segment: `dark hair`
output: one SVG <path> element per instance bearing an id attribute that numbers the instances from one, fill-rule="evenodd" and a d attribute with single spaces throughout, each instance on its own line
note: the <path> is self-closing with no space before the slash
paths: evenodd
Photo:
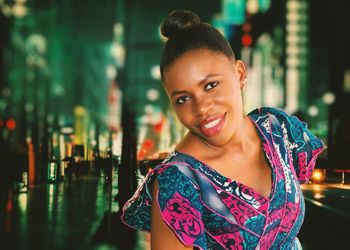
<path id="1" fill-rule="evenodd" d="M 165 45 L 161 59 L 160 68 L 162 79 L 164 75 L 164 70 L 174 62 L 174 60 L 187 52 L 202 49 L 207 49 L 221 53 L 234 60 L 235 59 L 234 54 L 229 44 L 219 31 L 207 23 L 201 22 L 199 17 L 194 13 L 190 11 L 182 11 L 176 10 L 171 12 L 161 26 L 161 31 L 162 35 L 168 38 L 168 39 Z"/>

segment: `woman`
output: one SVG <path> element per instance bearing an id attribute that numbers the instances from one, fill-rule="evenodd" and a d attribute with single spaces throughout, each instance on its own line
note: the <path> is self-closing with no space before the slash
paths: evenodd
<path id="1" fill-rule="evenodd" d="M 230 46 L 220 33 L 208 24 L 200 22 L 199 17 L 189 11 L 172 11 L 162 26 L 162 34 L 169 38 L 166 43 L 161 60 L 161 73 L 164 87 L 178 118 L 189 131 L 170 156 L 147 175 L 142 185 L 124 207 L 122 219 L 129 226 L 151 232 L 151 245 L 153 249 L 300 249 L 300 244 L 296 236 L 302 224 L 305 209 L 300 184 L 307 182 L 314 167 L 316 158 L 323 148 L 323 143 L 312 134 L 303 122 L 279 109 L 267 108 L 256 109 L 247 115 L 243 114 L 242 99 L 242 91 L 247 81 L 246 69 L 242 61 L 236 60 Z"/>

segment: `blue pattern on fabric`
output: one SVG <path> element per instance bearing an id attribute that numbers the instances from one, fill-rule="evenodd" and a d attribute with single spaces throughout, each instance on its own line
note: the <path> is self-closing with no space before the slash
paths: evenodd
<path id="1" fill-rule="evenodd" d="M 271 167 L 273 184 L 271 194 L 267 199 L 253 189 L 243 184 L 222 175 L 206 164 L 189 155 L 175 151 L 170 157 L 148 174 L 135 194 L 124 207 L 122 219 L 129 226 L 150 232 L 151 198 L 153 180 L 157 177 L 159 189 L 158 202 L 163 220 L 184 244 L 194 246 L 200 249 L 282 249 L 296 249 L 297 234 L 302 224 L 305 212 L 305 206 L 300 184 L 306 182 L 310 176 L 315 164 L 315 159 L 324 147 L 322 141 L 315 137 L 307 128 L 306 124 L 278 109 L 270 108 L 259 108 L 248 114 L 255 126 L 261 140 L 267 164 Z"/>

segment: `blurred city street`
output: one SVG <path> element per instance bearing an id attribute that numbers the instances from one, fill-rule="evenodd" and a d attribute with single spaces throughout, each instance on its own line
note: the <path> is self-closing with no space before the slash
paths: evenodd
<path id="1" fill-rule="evenodd" d="M 309 184 L 303 185 L 303 191 L 306 202 L 306 215 L 303 226 L 300 232 L 300 239 L 303 245 L 304 249 L 348 249 L 349 241 L 350 217 L 350 184 L 345 184 L 324 183 L 322 184 Z"/>
<path id="2" fill-rule="evenodd" d="M 107 182 L 104 177 L 92 174 L 75 179 L 70 184 L 68 181 L 57 184 L 38 185 L 30 189 L 29 193 L 11 193 L 1 196 L 0 231 L 0 243 L 1 249 L 112 249 L 130 249 L 141 250 L 145 249 L 146 243 L 142 234 L 139 234 L 137 242 L 126 242 L 132 237 L 117 227 L 120 214 L 111 212 L 119 210 L 118 204 L 114 199 L 119 190 L 115 178 L 113 183 Z M 136 232 L 129 230 L 130 235 Z"/>
<path id="3" fill-rule="evenodd" d="M 220 31 L 231 46 L 236 57 L 244 62 L 247 73 L 247 83 L 242 94 L 243 106 L 245 114 L 259 107 L 281 108 L 305 122 L 312 133 L 323 141 L 325 149 L 318 157 L 310 183 L 302 185 L 306 206 L 306 215 L 299 236 L 304 250 L 350 249 L 350 37 L 349 22 L 350 0 L 180 0 L 174 1 L 146 0 L 0 0 L 0 250 L 44 249 L 149 250 L 149 236 L 126 227 L 120 220 L 121 208 L 137 189 L 143 176 L 166 158 L 188 131 L 177 118 L 163 87 L 160 65 L 160 60 L 166 39 L 160 32 L 160 26 L 170 11 L 177 9 L 191 10 Z"/>
<path id="4" fill-rule="evenodd" d="M 57 184 L 38 185 L 30 189 L 29 193 L 12 193 L 1 197 L 0 230 L 0 244 L 3 249 L 89 249 L 99 250 L 112 249 L 122 250 L 126 249 L 145 250 L 149 249 L 149 243 L 142 233 L 137 233 L 135 244 L 128 242 L 132 236 L 125 233 L 118 223 L 118 214 L 113 212 L 119 209 L 115 197 L 118 193 L 118 186 L 115 176 L 112 183 L 106 181 L 105 177 L 94 174 L 90 174 L 77 179 L 73 179 L 71 183 L 67 181 Z M 304 250 L 348 249 L 348 236 L 350 224 L 349 210 L 350 206 L 350 184 L 328 183 L 306 184 L 302 186 L 306 202 L 306 215 L 304 223 L 299 235 Z M 126 231 L 131 234 L 136 231 Z"/>

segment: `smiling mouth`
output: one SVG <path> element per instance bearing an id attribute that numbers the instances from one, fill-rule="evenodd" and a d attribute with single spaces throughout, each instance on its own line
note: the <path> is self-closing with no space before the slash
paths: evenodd
<path id="1" fill-rule="evenodd" d="M 211 128 L 215 126 L 219 123 L 221 119 L 219 119 L 221 118 L 217 119 L 209 123 L 204 125 L 205 128 L 207 129 Z"/>
<path id="2" fill-rule="evenodd" d="M 209 137 L 216 135 L 220 131 L 224 124 L 225 123 L 226 113 L 219 115 L 203 120 L 198 126 L 201 132 L 205 135 Z"/>

